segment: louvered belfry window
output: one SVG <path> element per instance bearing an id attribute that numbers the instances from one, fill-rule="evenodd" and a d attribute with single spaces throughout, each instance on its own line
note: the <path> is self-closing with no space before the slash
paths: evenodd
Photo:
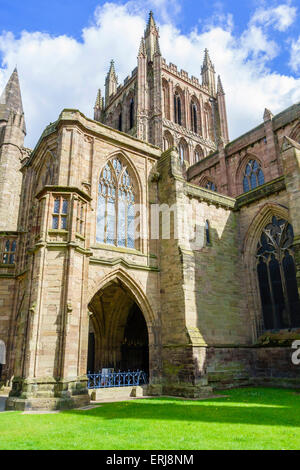
<path id="1" fill-rule="evenodd" d="M 99 182 L 99 194 L 97 216 L 97 232 L 96 239 L 98 243 L 103 243 L 122 247 L 135 248 L 134 231 L 135 203 L 135 193 L 131 177 L 125 165 L 117 157 L 108 162 L 102 171 Z"/>
<path id="2" fill-rule="evenodd" d="M 296 270 L 292 245 L 294 237 L 292 226 L 286 220 L 278 218 L 274 216 L 271 223 L 267 224 L 263 230 L 257 248 L 257 270 L 265 329 L 272 329 L 296 327 L 300 327 L 300 305 L 296 277 Z"/>

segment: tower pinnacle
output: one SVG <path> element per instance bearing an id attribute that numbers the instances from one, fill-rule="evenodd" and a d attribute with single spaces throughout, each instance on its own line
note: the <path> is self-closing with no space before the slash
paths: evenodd
<path id="1" fill-rule="evenodd" d="M 9 116 L 11 112 L 18 114 L 22 116 L 24 114 L 20 86 L 17 68 L 15 68 L 11 76 L 8 81 L 6 86 L 1 95 L 0 100 L 0 120 L 8 121 Z M 22 119 L 22 130 L 26 135 L 26 130 L 25 123 L 24 119 Z"/>

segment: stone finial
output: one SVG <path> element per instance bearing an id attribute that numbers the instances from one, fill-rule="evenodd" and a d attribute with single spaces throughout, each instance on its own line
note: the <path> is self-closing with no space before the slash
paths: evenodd
<path id="1" fill-rule="evenodd" d="M 118 77 L 117 77 L 115 69 L 114 60 L 112 59 L 110 63 L 110 66 L 108 74 L 107 73 L 107 78 L 109 78 L 116 81 L 116 82 L 118 81 Z"/>
<path id="2" fill-rule="evenodd" d="M 211 69 L 214 73 L 215 71 L 215 69 L 213 64 L 209 55 L 208 49 L 206 48 L 205 50 L 203 63 L 202 68 L 202 73 L 204 73 L 206 69 Z"/>
<path id="3" fill-rule="evenodd" d="M 220 76 L 221 75 L 218 75 L 217 90 L 217 94 L 224 95 L 225 95 L 222 83 Z"/>
<path id="4" fill-rule="evenodd" d="M 263 116 L 264 122 L 272 120 L 273 116 L 273 114 L 269 109 L 265 108 L 264 114 Z"/>
<path id="5" fill-rule="evenodd" d="M 98 91 L 95 104 L 94 109 L 102 109 L 102 104 L 101 89 L 98 89 Z"/>
<path id="6" fill-rule="evenodd" d="M 146 50 L 144 38 L 142 36 L 139 49 L 138 54 L 138 56 L 146 56 Z"/>

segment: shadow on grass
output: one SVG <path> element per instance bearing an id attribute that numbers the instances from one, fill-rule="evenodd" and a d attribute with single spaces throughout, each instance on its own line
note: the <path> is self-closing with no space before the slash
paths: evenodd
<path id="1" fill-rule="evenodd" d="M 192 401 L 166 397 L 145 399 L 134 401 L 109 403 L 90 410 L 70 410 L 62 413 L 75 413 L 81 416 L 85 415 L 92 418 L 100 418 L 110 420 L 130 419 L 137 420 L 154 420 L 194 421 L 210 423 L 226 423 L 280 426 L 300 427 L 300 396 L 291 390 L 265 389 L 239 389 L 226 391 L 227 397 L 216 399 L 209 399 L 205 401 Z"/>

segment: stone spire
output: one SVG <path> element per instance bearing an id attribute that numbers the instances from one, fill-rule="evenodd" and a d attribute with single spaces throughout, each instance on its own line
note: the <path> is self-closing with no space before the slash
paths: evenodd
<path id="1" fill-rule="evenodd" d="M 147 53 L 148 61 L 153 61 L 154 54 L 160 54 L 159 41 L 159 31 L 157 27 L 153 16 L 153 12 L 151 11 L 150 10 L 147 26 L 144 34 L 146 53 Z"/>
<path id="2" fill-rule="evenodd" d="M 94 120 L 101 122 L 99 121 L 101 121 L 103 106 L 103 100 L 101 96 L 101 90 L 99 89 L 98 91 L 96 100 L 94 108 Z"/>
<path id="3" fill-rule="evenodd" d="M 22 123 L 21 127 L 25 135 L 26 133 L 26 128 L 25 124 L 23 106 L 22 101 L 21 92 L 17 68 L 15 68 L 0 98 L 0 120 L 8 121 L 10 114 L 13 113 L 22 116 Z"/>
<path id="4" fill-rule="evenodd" d="M 118 78 L 115 71 L 114 62 L 115 61 L 111 60 L 109 72 L 108 72 L 105 83 L 105 104 L 107 107 L 108 101 L 110 96 L 116 93 L 118 82 Z"/>
<path id="5" fill-rule="evenodd" d="M 204 59 L 201 71 L 202 77 L 202 85 L 203 85 L 207 86 L 211 94 L 211 95 L 215 96 L 216 87 L 215 84 L 215 69 L 209 55 L 208 49 L 205 49 Z"/>

